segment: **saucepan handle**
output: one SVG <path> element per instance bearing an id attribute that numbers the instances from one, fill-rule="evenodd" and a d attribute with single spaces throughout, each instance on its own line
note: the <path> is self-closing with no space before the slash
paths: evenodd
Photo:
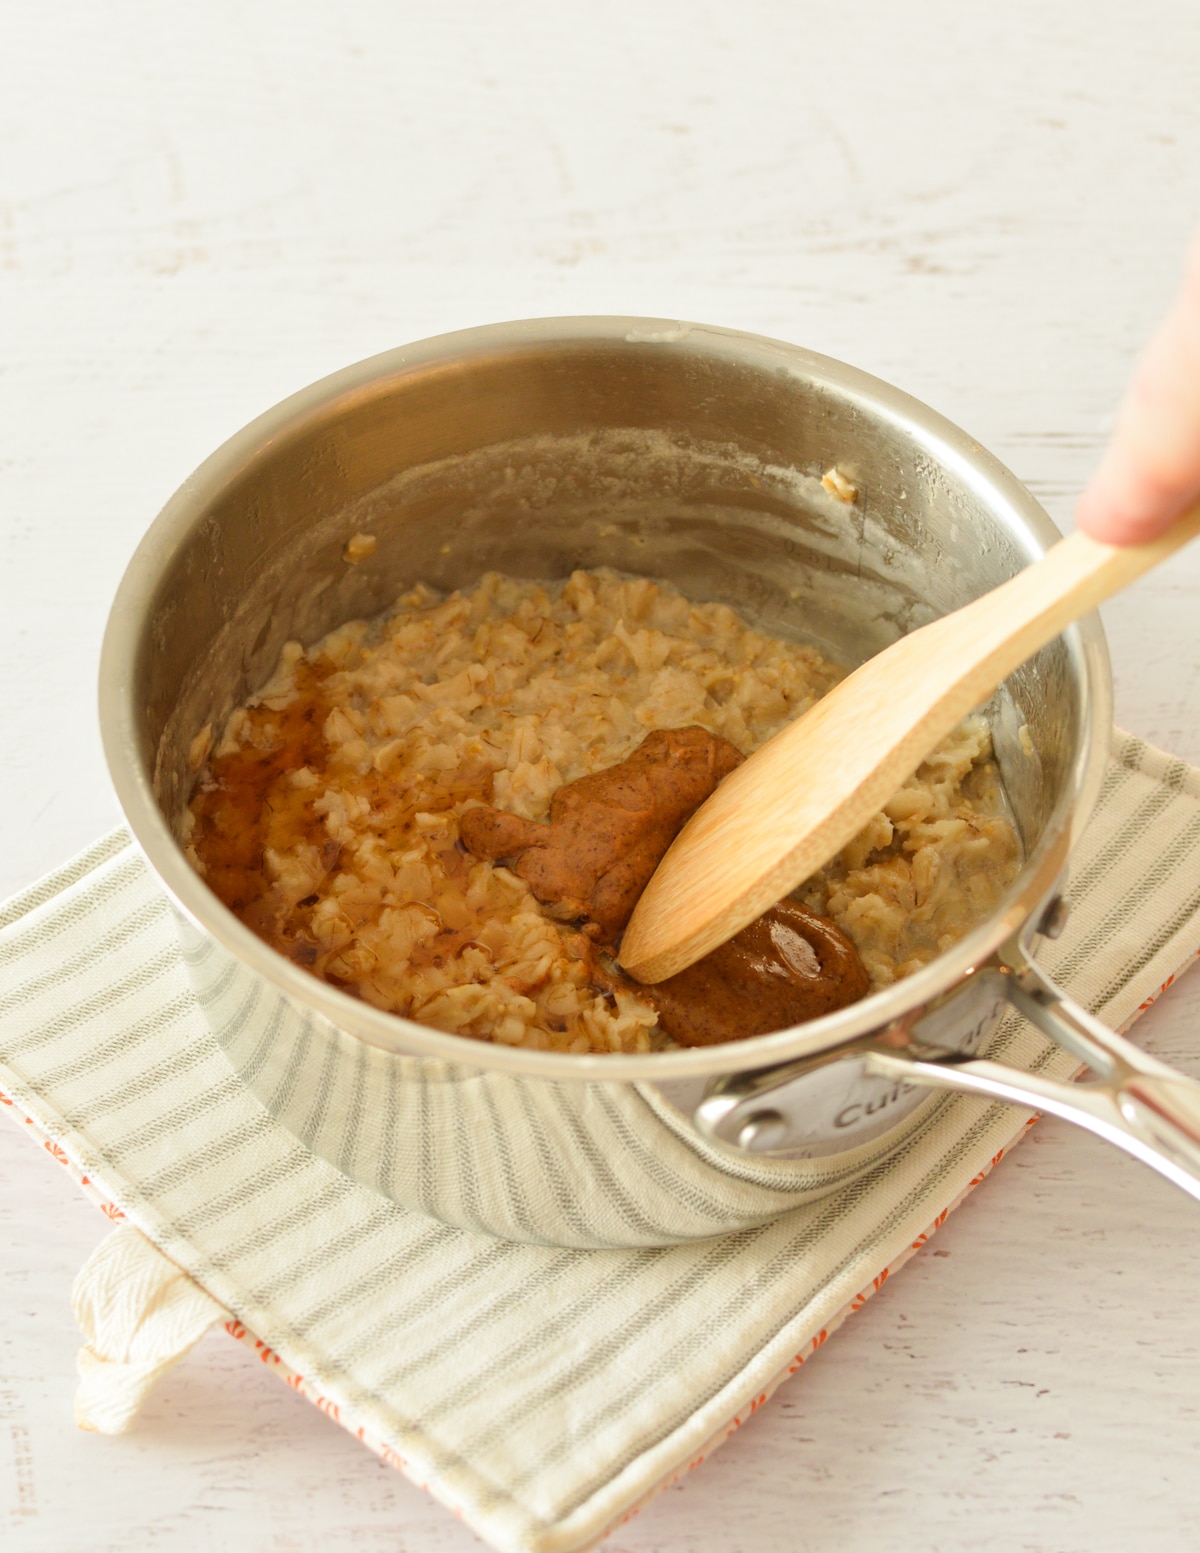
<path id="1" fill-rule="evenodd" d="M 1016 942 L 1000 958 L 1005 975 L 995 980 L 1009 1002 L 1041 1031 L 1073 1055 L 1095 1075 L 1082 1082 L 1061 1082 L 995 1062 L 922 1045 L 919 1023 L 911 1047 L 894 1050 L 876 1046 L 863 1055 L 868 1073 L 938 1089 L 972 1094 L 1041 1110 L 1072 1121 L 1137 1157 L 1196 1198 L 1200 1200 L 1200 1084 L 1141 1051 L 1068 997 Z"/>

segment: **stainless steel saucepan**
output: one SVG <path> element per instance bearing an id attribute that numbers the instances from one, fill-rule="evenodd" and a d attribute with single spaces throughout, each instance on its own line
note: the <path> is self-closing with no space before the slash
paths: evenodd
<path id="1" fill-rule="evenodd" d="M 765 630 L 811 640 L 847 666 L 1013 575 L 1058 537 L 1052 523 L 1018 482 L 971 438 L 907 395 L 852 368 L 793 346 L 717 328 L 638 318 L 536 320 L 470 330 L 387 352 L 306 388 L 238 433 L 181 486 L 135 553 L 114 605 L 101 660 L 101 718 L 110 770 L 131 829 L 177 909 L 186 960 L 214 1031 L 238 1077 L 306 1144 L 353 1178 L 448 1222 L 513 1238 L 572 1245 L 659 1245 L 760 1221 L 844 1183 L 925 1127 L 948 1089 L 1050 1110 L 1103 1135 L 1200 1196 L 1200 1088 L 1143 1055 L 1061 995 L 1029 958 L 1033 938 L 1062 924 L 1059 882 L 1101 782 L 1111 729 L 1109 668 L 1099 622 L 1088 618 L 1011 676 L 988 709 L 999 763 L 1024 846 L 1025 865 L 997 911 L 918 974 L 837 1013 L 796 1028 L 726 1046 L 631 1056 L 573 1056 L 473 1042 L 381 1012 L 307 975 L 243 927 L 191 870 L 176 839 L 190 789 L 189 743 L 267 680 L 285 640 L 313 641 L 340 622 L 381 611 L 418 579 L 444 589 L 471 584 L 487 569 L 551 579 L 598 564 L 671 579 L 692 598 L 725 600 Z M 978 1055 L 1010 1005 L 1095 1071 L 1092 1084 L 1058 1083 Z M 343 562 L 346 540 L 363 529 L 377 535 L 376 553 L 358 567 Z M 859 493 L 849 504 L 825 491 L 819 476 L 836 464 Z"/>

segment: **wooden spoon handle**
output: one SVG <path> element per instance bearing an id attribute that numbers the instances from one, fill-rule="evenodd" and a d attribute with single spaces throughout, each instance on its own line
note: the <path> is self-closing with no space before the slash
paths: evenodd
<path id="1" fill-rule="evenodd" d="M 1124 588 L 1200 534 L 1200 509 L 1200 505 L 1186 512 L 1168 532 L 1145 544 L 1118 546 L 1101 543 L 1078 531 L 1053 546 L 1040 560 L 985 595 L 933 624 L 946 629 L 947 646 L 957 635 L 970 658 L 963 668 L 980 690 L 972 706 L 984 700 L 1008 674 L 1078 618 Z"/>
<path id="2" fill-rule="evenodd" d="M 631 975 L 650 983 L 674 974 L 719 945 L 806 879 L 846 845 L 969 711 L 984 702 L 1007 675 L 1072 622 L 1200 534 L 1200 505 L 1157 539 L 1143 545 L 1112 547 L 1078 532 L 1054 546 L 1041 560 L 968 605 L 908 635 L 860 667 L 803 716 L 773 737 L 727 778 L 680 832 L 635 908 L 622 943 L 620 962 Z"/>

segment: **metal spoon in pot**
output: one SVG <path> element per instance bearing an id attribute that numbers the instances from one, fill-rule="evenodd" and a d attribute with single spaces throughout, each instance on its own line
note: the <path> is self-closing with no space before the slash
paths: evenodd
<path id="1" fill-rule="evenodd" d="M 1042 559 L 974 602 L 913 632 L 858 668 L 798 720 L 784 728 L 727 777 L 676 837 L 637 904 L 623 938 L 619 962 L 631 976 L 651 984 L 673 975 L 717 947 L 800 884 L 846 845 L 966 714 L 986 700 L 1007 675 L 1074 621 L 1200 535 L 1200 505 L 1183 516 L 1167 533 L 1148 543 L 1115 547 L 1078 532 L 1052 547 Z"/>

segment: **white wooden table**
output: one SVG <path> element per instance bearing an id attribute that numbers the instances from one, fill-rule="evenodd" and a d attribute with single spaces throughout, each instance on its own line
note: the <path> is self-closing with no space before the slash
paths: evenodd
<path id="1" fill-rule="evenodd" d="M 0 662 L 4 739 L 0 896 L 28 882 L 116 821 L 93 722 L 94 674 L 106 606 L 132 547 L 170 490 L 227 434 L 298 385 L 389 345 L 493 318 L 612 311 L 694 318 L 782 336 L 859 364 L 926 399 L 999 453 L 1065 527 L 1139 343 L 1166 302 L 1197 207 L 1200 10 L 1170 1 L 963 2 L 630 0 L 334 6 L 311 0 L 211 0 L 203 7 L 67 0 L 12 13 L 0 62 Z M 1199 1209 L 1139 1166 L 1058 1124 L 1045 1121 L 912 1263 L 705 1466 L 609 1541 L 612 1551 L 896 1548 L 1073 1553 L 1194 1549 L 1200 1536 Z M 233 1548 L 261 1553 L 461 1553 L 477 1539 L 220 1335 L 208 1338 L 162 1385 L 133 1433 L 109 1440 L 76 1433 L 70 1279 L 107 1224 L 14 1128 L 0 1126 L 0 1545 L 14 1553 L 176 1553 Z M 1122 723 L 1200 762 L 1200 549 L 1106 609 Z M 1139 1027 L 1140 1041 L 1200 1074 L 1200 975 L 1176 987 Z"/>

